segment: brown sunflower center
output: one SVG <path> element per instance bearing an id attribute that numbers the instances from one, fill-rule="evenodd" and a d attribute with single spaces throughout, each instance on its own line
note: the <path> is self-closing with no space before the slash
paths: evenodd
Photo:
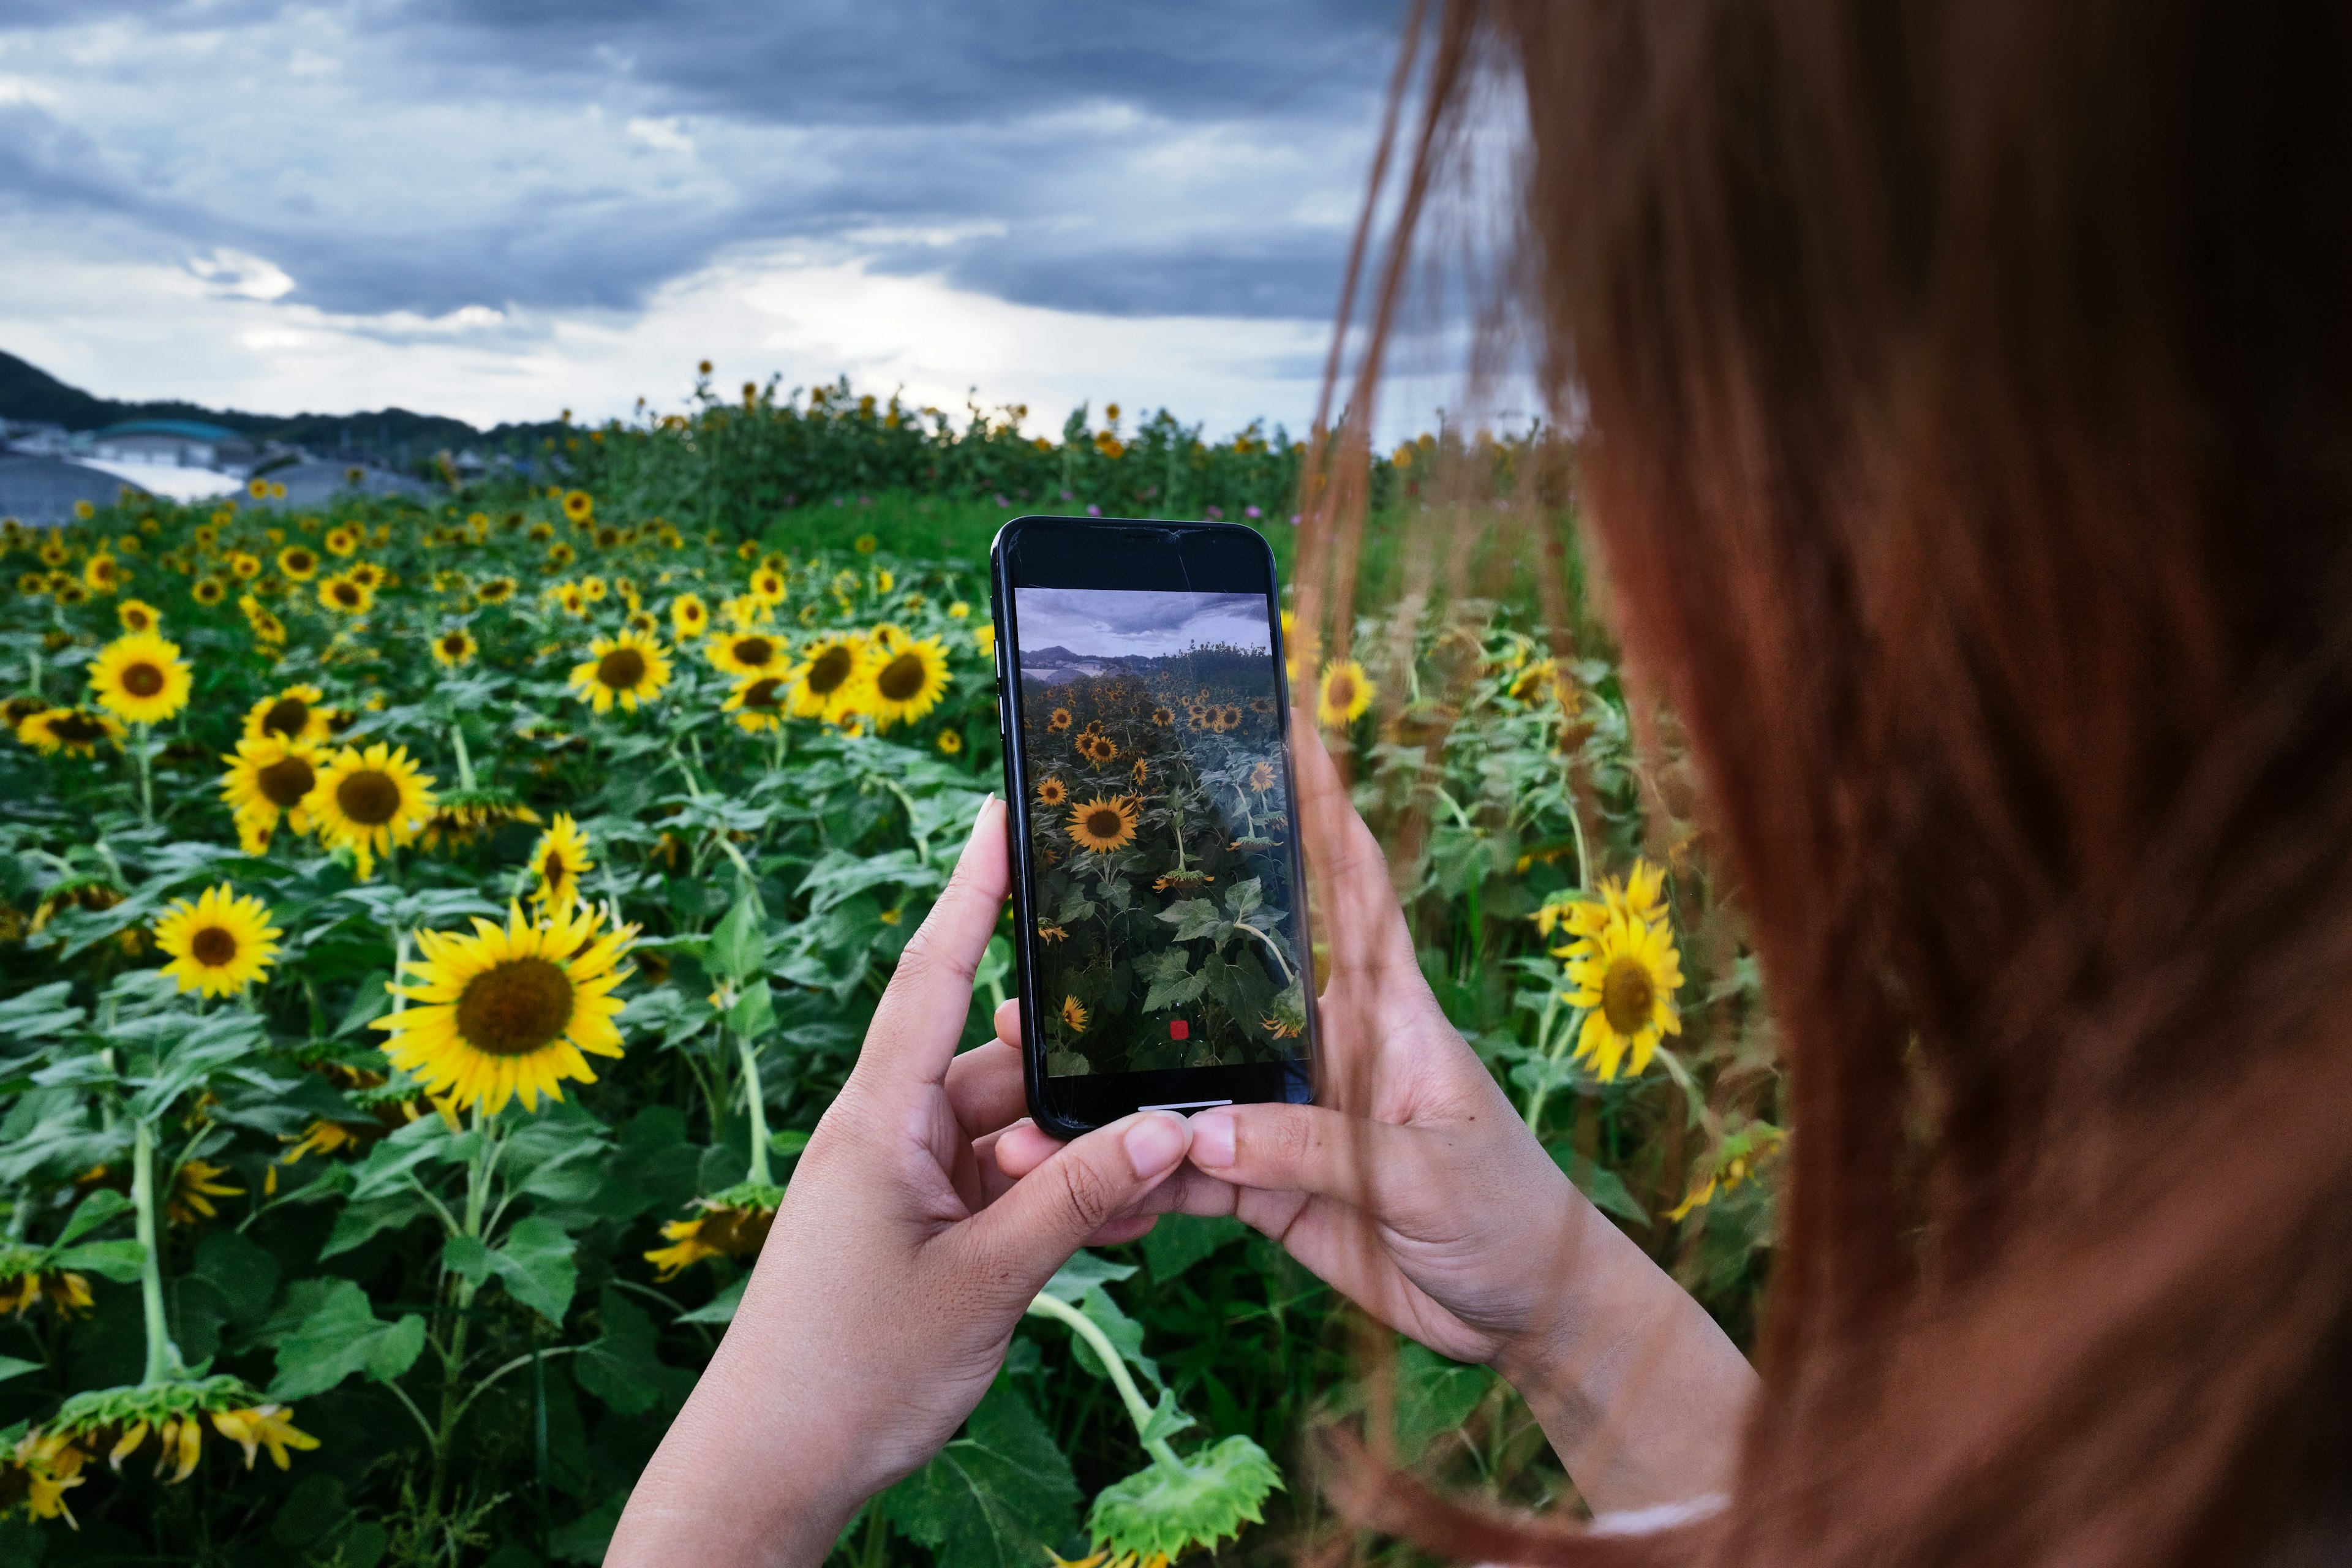
<path id="1" fill-rule="evenodd" d="M 771 639 L 758 637 L 745 637 L 736 640 L 732 647 L 733 657 L 740 662 L 753 667 L 765 666 L 774 656 L 774 645 Z"/>
<path id="2" fill-rule="evenodd" d="M 615 648 L 603 656 L 596 668 L 596 678 L 603 686 L 617 690 L 633 689 L 646 677 L 646 664 L 644 655 L 635 647 L 623 647 Z"/>
<path id="3" fill-rule="evenodd" d="M 774 710 L 781 706 L 781 680 L 773 677 L 763 677 L 746 688 L 743 700 L 745 708 L 765 710 Z"/>
<path id="4" fill-rule="evenodd" d="M 333 591 L 334 597 L 339 604 L 347 606 L 356 606 L 360 602 L 362 594 L 357 584 L 351 582 L 342 582 L 336 584 Z"/>
<path id="5" fill-rule="evenodd" d="M 443 651 L 450 658 L 459 658 L 465 654 L 467 646 L 466 639 L 463 634 L 452 633 L 444 637 L 442 643 Z"/>
<path id="6" fill-rule="evenodd" d="M 89 744 L 104 737 L 106 731 L 102 724 L 91 717 L 76 712 L 68 714 L 51 722 L 49 727 L 52 734 L 62 743 L 76 745 Z"/>
<path id="7" fill-rule="evenodd" d="M 1355 682 L 1351 677 L 1343 673 L 1333 676 L 1328 689 L 1328 700 L 1331 706 L 1340 708 L 1349 706 L 1355 695 Z"/>
<path id="8" fill-rule="evenodd" d="M 199 963 L 211 969 L 225 966 L 236 957 L 238 948 L 236 939 L 228 931 L 217 926 L 208 926 L 196 931 L 190 942 L 190 955 Z"/>
<path id="9" fill-rule="evenodd" d="M 315 786 L 316 773 L 310 763 L 299 756 L 289 755 L 258 769 L 255 776 L 259 791 L 281 810 L 292 810 Z"/>
<path id="10" fill-rule="evenodd" d="M 854 656 L 848 647 L 837 645 L 829 648 L 812 662 L 805 680 L 811 694 L 827 696 L 839 688 L 848 677 L 854 666 Z"/>
<path id="11" fill-rule="evenodd" d="M 291 738 L 299 737 L 307 728 L 310 713 L 307 703 L 299 698 L 282 697 L 270 707 L 263 716 L 260 727 L 264 731 Z"/>
<path id="12" fill-rule="evenodd" d="M 1087 833 L 1096 839 L 1108 839 L 1118 837 L 1123 829 L 1123 819 L 1116 810 L 1107 807 L 1100 807 L 1089 812 L 1085 818 L 1083 826 Z"/>
<path id="13" fill-rule="evenodd" d="M 133 696 L 143 699 L 152 698 L 163 691 L 166 683 L 163 672 L 153 664 L 142 661 L 129 665 L 121 671 L 121 681 L 123 689 Z"/>
<path id="14" fill-rule="evenodd" d="M 898 655 L 877 676 L 877 686 L 884 697 L 895 702 L 906 702 L 914 698 L 924 687 L 927 673 L 924 662 L 919 655 L 908 652 Z"/>
<path id="15" fill-rule="evenodd" d="M 145 631 L 153 624 L 145 611 L 133 609 L 127 612 L 122 618 L 129 628 L 137 631 Z"/>
<path id="16" fill-rule="evenodd" d="M 551 849 L 543 858 L 541 869 L 543 879 L 551 889 L 560 888 L 565 880 L 568 874 L 568 867 L 560 850 Z"/>
<path id="17" fill-rule="evenodd" d="M 367 770 L 352 773 L 339 783 L 336 793 L 337 805 L 345 816 L 361 826 L 374 827 L 389 823 L 399 811 L 403 796 L 398 782 L 382 771 Z"/>
<path id="18" fill-rule="evenodd" d="M 562 1035 L 572 1018 L 574 987 L 565 969 L 547 959 L 535 956 L 509 959 L 472 978 L 461 994 L 457 1006 L 457 1028 L 467 1044 L 486 1053 L 500 1056 L 522 1056 L 547 1046 Z"/>
<path id="19" fill-rule="evenodd" d="M 1621 1037 L 1632 1037 L 1650 1023 L 1655 997 L 1655 984 L 1646 966 L 1632 957 L 1619 957 L 1605 973 L 1601 988 L 1601 1010 L 1611 1027 Z"/>

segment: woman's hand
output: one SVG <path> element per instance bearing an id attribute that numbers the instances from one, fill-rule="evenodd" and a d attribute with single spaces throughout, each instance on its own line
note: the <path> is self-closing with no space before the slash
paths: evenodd
<path id="1" fill-rule="evenodd" d="M 993 799 L 982 810 L 951 881 L 901 958 L 871 1025 L 856 1069 L 804 1150 L 738 1312 L 716 1355 L 633 1493 L 605 1561 L 613 1566 L 689 1562 L 700 1568 L 819 1563 L 862 1500 L 918 1468 L 948 1440 L 991 1384 L 1025 1307 L 1051 1276 L 1088 1237 L 1130 1239 L 1150 1219 L 1121 1219 L 1179 1167 L 1189 1142 L 1186 1123 L 1166 1111 L 1134 1115 L 1059 1148 L 1015 1186 L 994 1171 L 993 1135 L 1023 1109 L 1016 1058 L 1008 1089 L 1001 1046 L 954 1057 L 977 966 L 1006 895 L 1005 808 Z"/>
<path id="2" fill-rule="evenodd" d="M 1728 1485 L 1754 1377 L 1733 1346 L 1694 1301 L 1573 1188 L 1442 1010 L 1422 973 L 1378 844 L 1353 807 L 1307 715 L 1295 725 L 1302 832 L 1317 883 L 1314 913 L 1331 961 L 1317 1016 L 1324 1077 L 1320 1105 L 1246 1104 L 1194 1115 L 1189 1168 L 1146 1196 L 1150 1208 L 1240 1216 L 1381 1321 L 1453 1359 L 1492 1363 L 1528 1399 L 1588 1501 L 1612 1511 L 1680 1500 Z M 1030 1123 L 1005 1131 L 994 1149 L 1001 1168 L 1016 1177 L 1043 1169 L 1059 1145 Z M 1000 1036 L 1017 1030 L 1017 1013 L 999 1011 Z"/>

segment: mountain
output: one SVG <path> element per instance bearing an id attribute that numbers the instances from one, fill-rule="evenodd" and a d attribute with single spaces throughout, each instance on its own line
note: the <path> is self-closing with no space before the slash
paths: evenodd
<path id="1" fill-rule="evenodd" d="M 0 419 L 57 423 L 75 431 L 92 430 L 132 419 L 166 418 L 199 421 L 225 426 L 256 437 L 298 445 L 322 455 L 349 452 L 404 465 L 441 450 L 510 451 L 520 455 L 538 449 L 541 438 L 563 429 L 557 421 L 500 425 L 485 431 L 458 419 L 390 407 L 373 412 L 280 416 L 214 409 L 181 401 L 128 402 L 95 396 L 60 381 L 21 358 L 0 350 Z"/>

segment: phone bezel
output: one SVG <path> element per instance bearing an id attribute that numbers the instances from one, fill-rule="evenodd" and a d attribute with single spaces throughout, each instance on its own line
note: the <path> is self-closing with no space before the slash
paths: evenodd
<path id="1" fill-rule="evenodd" d="M 1278 720 L 1285 760 L 1283 778 L 1298 951 L 1312 971 L 1307 873 L 1299 845 L 1295 751 L 1281 624 L 1278 574 L 1270 545 L 1257 531 L 1239 524 L 1139 519 L 1075 518 L 1039 514 L 1012 519 L 1000 529 L 990 550 L 1014 931 L 1013 941 L 1026 1096 L 1033 1120 L 1055 1136 L 1073 1137 L 1146 1106 L 1193 1108 L 1205 1101 L 1311 1103 L 1321 1078 L 1315 987 L 1303 986 L 1306 1021 L 1295 1061 L 1054 1078 L 1043 1072 L 1042 1033 L 1034 1026 L 1034 1004 L 1040 957 L 1034 910 L 1028 775 L 1021 746 L 1021 694 L 1014 676 L 1017 617 L 1013 591 L 1021 559 L 1055 533 L 1066 533 L 1082 565 L 1027 574 L 1023 585 L 1088 588 L 1166 587 L 1171 566 L 1190 587 L 1198 573 L 1203 592 L 1262 592 L 1266 597 Z M 1239 579 L 1240 563 L 1246 559 L 1252 577 Z"/>

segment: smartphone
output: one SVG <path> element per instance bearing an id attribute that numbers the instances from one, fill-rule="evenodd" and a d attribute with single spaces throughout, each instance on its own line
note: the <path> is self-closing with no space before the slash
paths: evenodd
<path id="1" fill-rule="evenodd" d="M 1016 964 L 1029 1110 L 1040 1127 L 1066 1138 L 1145 1108 L 1190 1111 L 1237 1102 L 1311 1102 L 1318 1080 L 1315 1009 L 1276 566 L 1265 538 L 1243 525 L 1028 516 L 1005 523 L 992 547 L 993 608 L 1012 857 Z"/>

